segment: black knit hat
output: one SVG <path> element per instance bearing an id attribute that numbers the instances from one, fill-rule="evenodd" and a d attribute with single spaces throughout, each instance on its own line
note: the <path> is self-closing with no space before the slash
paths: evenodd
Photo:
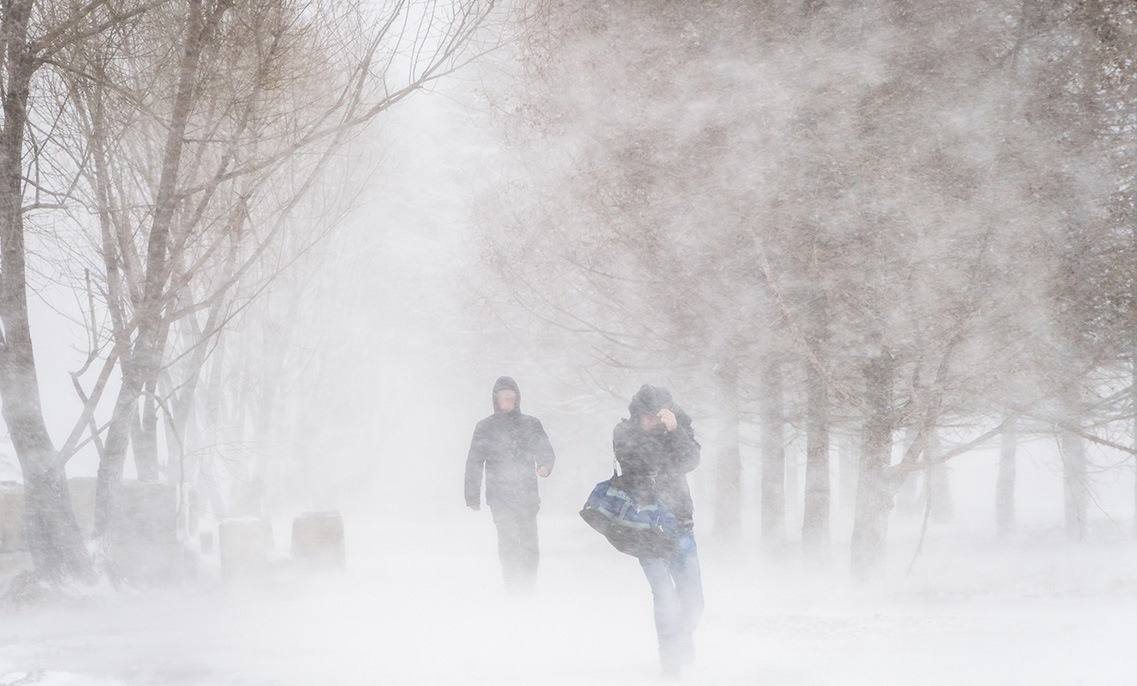
<path id="1" fill-rule="evenodd" d="M 654 415 L 664 408 L 671 409 L 673 400 L 669 391 L 665 388 L 644 384 L 633 397 L 629 405 L 629 413 L 632 418 L 642 414 Z"/>

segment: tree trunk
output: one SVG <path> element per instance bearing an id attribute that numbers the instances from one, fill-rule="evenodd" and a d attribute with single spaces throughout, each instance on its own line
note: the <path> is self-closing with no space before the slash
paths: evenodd
<path id="1" fill-rule="evenodd" d="M 717 442 L 715 520 L 715 533 L 720 536 L 731 537 L 737 535 L 741 524 L 741 461 L 739 445 L 739 410 L 737 365 L 732 361 L 724 364 L 719 373 L 723 416 L 722 427 Z"/>
<path id="2" fill-rule="evenodd" d="M 1001 437 L 1001 448 L 999 468 L 996 487 L 996 517 L 997 535 L 1002 538 L 1006 537 L 1013 531 L 1015 524 L 1015 496 L 1017 433 L 1016 421 L 1012 419 L 1006 426 Z"/>
<path id="3" fill-rule="evenodd" d="M 815 366 L 807 362 L 806 368 L 807 398 L 806 421 L 807 436 L 805 486 L 802 533 L 803 551 L 811 557 L 823 556 L 829 548 L 830 524 L 830 507 L 828 390 L 824 379 Z"/>
<path id="4" fill-rule="evenodd" d="M 895 509 L 899 517 L 905 517 L 918 515 L 922 516 L 924 510 L 921 483 L 926 477 L 926 472 L 911 471 L 905 475 L 898 489 L 895 501 Z M 916 438 L 917 430 L 910 426 L 904 429 L 902 442 L 906 452 Z"/>
<path id="5" fill-rule="evenodd" d="M 938 433 L 933 431 L 929 437 L 925 453 L 925 459 L 933 464 L 926 472 L 925 481 L 925 487 L 930 489 L 931 501 L 931 509 L 930 516 L 932 520 L 941 523 L 950 522 L 954 517 L 954 502 L 951 489 L 949 467 L 945 464 L 937 462 L 939 450 L 939 440 Z"/>
<path id="6" fill-rule="evenodd" d="M 853 436 L 842 434 L 837 441 L 838 459 L 838 495 L 840 511 L 846 522 L 852 521 L 855 503 L 859 465 L 859 457 L 856 445 L 856 441 Z"/>
<path id="7" fill-rule="evenodd" d="M 123 378 L 108 427 L 104 449 L 97 470 L 94 534 L 96 538 L 101 538 L 108 534 L 116 505 L 117 495 L 122 478 L 127 448 L 134 423 L 137 419 L 137 400 L 143 387 L 133 366 L 124 358 L 122 365 L 124 369 Z"/>
<path id="8" fill-rule="evenodd" d="M 761 517 L 762 540 L 768 545 L 779 546 L 785 541 L 785 494 L 786 464 L 783 433 L 784 427 L 783 387 L 780 361 L 774 356 L 766 360 L 762 373 L 762 388 L 760 413 L 762 424 Z"/>
<path id="9" fill-rule="evenodd" d="M 158 424 L 157 379 L 150 379 L 144 387 L 144 392 L 141 402 L 142 408 L 140 421 L 135 425 L 131 443 L 138 479 L 147 482 L 156 482 L 160 479 L 158 456 L 157 428 Z"/>
<path id="10" fill-rule="evenodd" d="M 855 580 L 862 582 L 878 576 L 884 559 L 889 514 L 893 506 L 894 489 L 886 471 L 891 462 L 892 422 L 891 409 L 894 369 L 890 354 L 885 350 L 868 362 L 864 369 L 866 388 L 866 411 L 851 551 L 852 574 Z"/>
<path id="11" fill-rule="evenodd" d="M 158 459 L 158 423 L 159 401 L 158 394 L 159 379 L 162 373 L 160 362 L 162 352 L 166 349 L 170 332 L 170 325 L 168 321 L 161 321 L 153 346 L 156 351 L 157 363 L 147 365 L 145 369 L 146 374 L 141 401 L 142 408 L 141 419 L 137 432 L 132 440 L 132 446 L 138 479 L 147 482 L 157 482 L 160 478 L 160 467 Z"/>
<path id="12" fill-rule="evenodd" d="M 788 526 L 796 526 L 801 510 L 802 498 L 802 489 L 799 474 L 799 453 L 796 445 L 793 449 L 785 451 L 784 464 L 784 506 L 785 518 L 789 521 Z"/>
<path id="13" fill-rule="evenodd" d="M 195 434 L 187 434 L 187 450 L 194 456 L 189 459 L 196 462 L 196 468 L 188 471 L 196 475 L 193 485 L 207 497 L 213 515 L 219 519 L 230 515 L 229 507 L 218 475 L 222 470 L 217 456 L 218 448 L 209 446 L 221 440 L 223 435 L 221 420 L 226 364 L 226 357 L 230 354 L 226 339 L 221 337 L 209 361 L 209 371 L 199 395 L 204 406 L 199 413 L 201 421 L 196 426 Z"/>
<path id="14" fill-rule="evenodd" d="M 1077 433 L 1059 428 L 1057 443 L 1062 457 L 1062 486 L 1067 538 L 1073 542 L 1079 542 L 1086 539 L 1086 515 L 1089 502 L 1089 477 L 1086 461 L 1086 443 Z M 1073 389 L 1062 397 L 1062 420 L 1074 425 L 1081 425 L 1081 416 L 1078 389 Z"/>
<path id="15" fill-rule="evenodd" d="M 1086 535 L 1089 492 L 1088 474 L 1084 440 L 1079 436 L 1070 431 L 1059 429 L 1058 442 L 1063 468 L 1065 527 L 1068 540 L 1078 542 L 1083 541 Z M 1080 393 L 1076 386 L 1064 391 L 1061 399 L 1063 420 L 1072 425 L 1081 426 Z"/>
<path id="16" fill-rule="evenodd" d="M 262 512 L 261 486 L 256 479 L 257 462 L 265 446 L 259 443 L 258 439 L 268 439 L 268 433 L 263 433 L 274 390 L 271 384 L 266 385 L 264 377 L 251 373 L 252 365 L 248 363 L 249 358 L 258 354 L 254 347 L 258 343 L 251 337 L 238 340 L 238 345 L 233 351 L 235 367 L 243 370 L 238 387 L 228 386 L 233 396 L 228 404 L 230 410 L 223 419 L 222 433 L 228 446 L 254 446 L 255 450 L 241 450 L 227 459 L 228 471 L 231 478 L 229 493 L 229 509 L 232 516 L 260 516 Z M 320 485 L 326 482 L 321 478 Z"/>
<path id="17" fill-rule="evenodd" d="M 1065 522 L 1067 538 L 1072 541 L 1079 542 L 1085 540 L 1088 496 L 1087 469 L 1083 439 L 1069 432 L 1064 431 L 1060 433 L 1059 442 L 1063 465 Z"/>
<path id="18" fill-rule="evenodd" d="M 25 536 L 38 574 L 46 578 L 58 579 L 69 576 L 89 578 L 91 566 L 68 494 L 64 468 L 53 445 L 43 416 L 28 313 L 25 240 L 23 221 L 23 146 L 31 78 L 38 65 L 31 56 L 27 40 L 28 23 L 33 3 L 29 0 L 12 0 L 5 4 L 0 29 L 5 37 L 7 79 L 3 96 L 3 127 L 0 131 L 0 278 L 0 318 L 4 327 L 0 348 L 0 399 L 2 412 L 25 482 Z"/>
<path id="19" fill-rule="evenodd" d="M 156 350 L 157 363 L 147 366 L 142 399 L 142 417 L 137 436 L 133 443 L 133 448 L 139 481 L 156 482 L 161 478 L 160 465 L 158 459 L 158 411 L 166 413 L 168 409 L 160 407 L 158 394 L 160 378 L 162 376 L 161 357 L 168 344 L 171 328 L 169 321 L 163 320 L 159 325 L 154 346 Z M 167 440 L 176 440 L 173 436 Z"/>
<path id="20" fill-rule="evenodd" d="M 158 388 L 159 393 L 168 398 L 170 414 L 164 416 L 166 466 L 165 471 L 167 480 L 174 483 L 180 483 L 181 475 L 185 466 L 183 460 L 185 456 L 184 444 L 195 405 L 196 374 L 182 383 L 180 391 L 174 391 L 174 382 L 169 375 L 164 375 Z"/>
<path id="21" fill-rule="evenodd" d="M 1137 351 L 1135 351 L 1131 362 L 1131 411 L 1134 415 L 1132 433 L 1132 444 L 1135 450 L 1137 450 Z M 1137 538 L 1137 452 L 1132 456 L 1134 463 L 1134 510 L 1133 533 Z M 1137 302 L 1133 305 L 1137 309 Z"/>
<path id="22" fill-rule="evenodd" d="M 80 529 L 75 516 L 64 470 L 59 468 L 25 474 L 25 519 L 27 543 L 36 571 L 47 578 L 60 579 L 71 577 L 89 579 L 93 574 Z"/>

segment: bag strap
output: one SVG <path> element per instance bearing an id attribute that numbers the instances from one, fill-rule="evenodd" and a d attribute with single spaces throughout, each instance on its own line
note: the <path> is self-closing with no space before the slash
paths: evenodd
<path id="1" fill-rule="evenodd" d="M 619 465 L 618 461 L 614 455 L 613 458 L 613 479 L 620 477 L 619 469 Z"/>

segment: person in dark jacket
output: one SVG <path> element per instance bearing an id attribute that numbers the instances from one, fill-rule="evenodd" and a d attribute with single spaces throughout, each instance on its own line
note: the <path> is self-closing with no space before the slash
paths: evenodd
<path id="1" fill-rule="evenodd" d="M 498 533 L 498 545 L 504 580 L 508 591 L 525 592 L 531 590 L 535 581 L 539 558 L 536 516 L 539 508 L 537 476 L 548 477 L 554 466 L 555 456 L 546 432 L 538 419 L 520 412 L 520 389 L 512 378 L 504 376 L 498 379 L 493 388 L 493 414 L 476 424 L 465 467 L 465 498 L 467 506 L 479 511 L 483 471 L 485 475 L 485 499 L 490 508 Z"/>
<path id="2" fill-rule="evenodd" d="M 693 504 L 686 475 L 699 465 L 701 448 L 695 438 L 691 418 L 674 404 L 670 392 L 660 387 L 643 385 L 629 404 L 629 418 L 621 421 L 614 429 L 613 444 L 615 457 L 621 468 L 620 483 L 638 502 L 663 504 L 673 511 L 679 523 L 680 535 L 676 552 L 670 558 L 641 558 L 640 563 L 651 587 L 661 662 L 666 673 L 676 673 L 694 660 L 694 631 L 703 609 L 703 595 L 700 570 L 694 534 Z"/>

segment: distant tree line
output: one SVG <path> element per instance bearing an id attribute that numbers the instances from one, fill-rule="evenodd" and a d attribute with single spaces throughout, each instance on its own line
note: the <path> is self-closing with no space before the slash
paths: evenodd
<path id="1" fill-rule="evenodd" d="M 1015 447 L 1024 436 L 1053 436 L 1061 458 L 1067 533 L 1073 541 L 1085 538 L 1091 497 L 1087 443 L 1115 449 L 1129 458 L 1113 468 L 1134 470 L 1137 420 L 1137 5 L 1115 1 L 875 2 L 852 7 L 828 2 L 597 3 L 533 0 L 522 4 L 518 84 L 496 97 L 499 128 L 522 173 L 503 174 L 479 211 L 481 254 L 505 287 L 494 291 L 532 325 L 587 344 L 589 373 L 665 370 L 694 388 L 713 378 L 717 435 L 715 526 L 727 534 L 741 526 L 739 426 L 760 426 L 761 532 L 775 546 L 785 538 L 787 432 L 806 436 L 802 544 L 811 556 L 829 549 L 830 457 L 838 443 L 858 445 L 852 563 L 855 577 L 870 578 L 881 563 L 896 497 L 919 480 L 921 509 L 949 508 L 943 465 L 974 448 L 1002 442 L 996 502 L 998 532 L 1009 533 L 1014 523 Z"/>

